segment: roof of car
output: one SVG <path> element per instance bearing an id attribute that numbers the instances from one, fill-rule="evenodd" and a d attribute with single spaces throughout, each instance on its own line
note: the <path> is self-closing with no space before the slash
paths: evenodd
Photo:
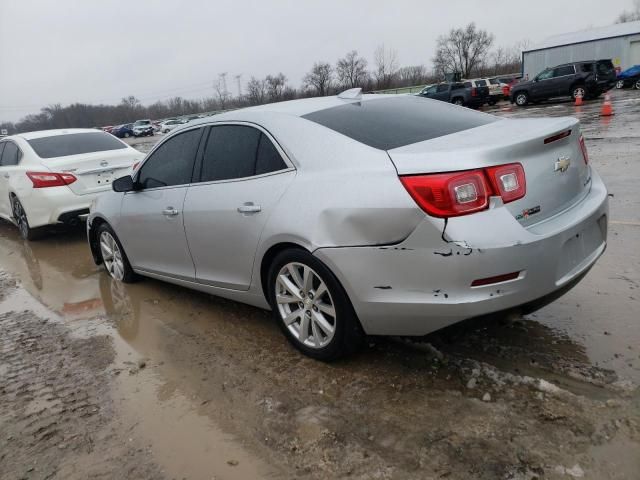
<path id="1" fill-rule="evenodd" d="M 17 134 L 14 136 L 29 140 L 46 137 L 78 133 L 101 132 L 103 130 L 84 128 L 69 128 L 67 129 L 56 129 L 28 132 Z"/>

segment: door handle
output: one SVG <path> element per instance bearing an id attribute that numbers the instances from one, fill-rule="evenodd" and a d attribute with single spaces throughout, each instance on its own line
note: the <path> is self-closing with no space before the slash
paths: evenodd
<path id="1" fill-rule="evenodd" d="M 243 205 L 239 207 L 238 207 L 237 211 L 240 213 L 246 214 L 251 213 L 257 213 L 261 211 L 261 206 L 253 204 L 253 202 L 248 202 Z"/>
<path id="2" fill-rule="evenodd" d="M 179 214 L 179 211 L 176 209 L 172 207 L 168 207 L 162 211 L 163 215 L 168 216 L 175 216 Z"/>

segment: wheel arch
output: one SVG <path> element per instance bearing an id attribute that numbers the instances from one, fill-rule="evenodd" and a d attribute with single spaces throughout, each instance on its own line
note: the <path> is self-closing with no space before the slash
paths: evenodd
<path id="1" fill-rule="evenodd" d="M 99 227 L 103 224 L 109 224 L 105 218 L 97 216 L 92 219 L 87 233 L 89 245 L 94 261 L 96 265 L 100 265 L 102 262 L 102 258 L 98 242 L 97 233 Z"/>
<path id="2" fill-rule="evenodd" d="M 260 272 L 260 285 L 264 296 L 267 301 L 269 300 L 267 286 L 268 274 L 270 266 L 277 255 L 281 252 L 288 249 L 296 249 L 305 251 L 311 253 L 309 249 L 298 243 L 291 241 L 283 241 L 274 244 L 267 249 L 263 255 L 261 260 L 259 274 Z"/>

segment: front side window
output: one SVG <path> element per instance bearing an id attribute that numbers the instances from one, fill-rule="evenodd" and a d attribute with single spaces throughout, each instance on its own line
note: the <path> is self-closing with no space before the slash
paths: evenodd
<path id="1" fill-rule="evenodd" d="M 203 129 L 194 129 L 172 137 L 160 145 L 143 164 L 138 175 L 137 181 L 144 189 L 187 184 L 191 182 L 193 167 L 201 135 Z"/>
<path id="2" fill-rule="evenodd" d="M 426 89 L 424 93 L 427 95 L 431 95 L 435 93 L 436 91 L 436 86 L 433 86 Z"/>
<path id="3" fill-rule="evenodd" d="M 284 169 L 286 165 L 268 137 L 258 129 L 252 127 L 240 125 L 223 125 L 212 127 L 207 142 L 204 153 L 200 181 L 205 182 L 236 179 L 250 177 Z"/>
<path id="4" fill-rule="evenodd" d="M 440 93 L 446 92 L 449 91 L 449 85 L 445 84 L 443 84 L 437 86 L 437 92 Z"/>
<path id="5" fill-rule="evenodd" d="M 12 142 L 8 141 L 4 143 L 4 148 L 1 152 L 0 162 L 0 166 L 13 166 L 18 164 L 20 159 L 20 149 Z"/>
<path id="6" fill-rule="evenodd" d="M 549 70 L 545 70 L 538 75 L 538 80 L 545 80 L 553 77 L 553 70 L 551 69 L 547 69 Z"/>
<path id="7" fill-rule="evenodd" d="M 475 83 L 477 87 L 482 87 L 487 86 L 487 84 L 485 80 L 476 80 Z"/>

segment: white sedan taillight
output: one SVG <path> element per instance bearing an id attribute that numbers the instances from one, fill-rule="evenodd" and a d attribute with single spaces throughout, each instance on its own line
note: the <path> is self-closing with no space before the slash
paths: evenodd
<path id="1" fill-rule="evenodd" d="M 45 188 L 69 185 L 75 182 L 78 179 L 73 175 L 69 173 L 39 172 L 33 172 L 29 171 L 25 173 L 29 177 L 33 184 L 33 188 Z"/>

